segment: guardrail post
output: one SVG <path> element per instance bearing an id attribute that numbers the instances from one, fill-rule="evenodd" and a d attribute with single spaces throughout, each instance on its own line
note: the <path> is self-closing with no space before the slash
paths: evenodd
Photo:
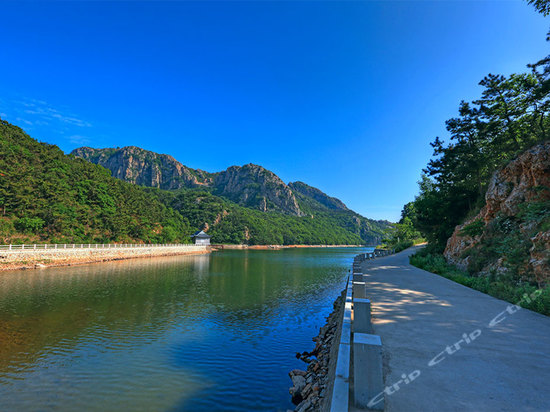
<path id="1" fill-rule="evenodd" d="M 369 334 L 372 333 L 371 308 L 371 303 L 369 299 L 361 298 L 353 298 L 353 311 L 354 315 L 353 324 L 353 329 L 354 333 L 365 333 Z"/>
<path id="2" fill-rule="evenodd" d="M 361 273 L 353 273 L 353 282 L 360 282 L 364 281 L 364 275 Z"/>
<path id="3" fill-rule="evenodd" d="M 384 410 L 384 391 L 382 365 L 382 346 L 380 336 L 361 333 L 355 333 L 353 346 L 354 382 L 354 402 L 356 407 L 365 408 L 382 411 Z"/>
<path id="4" fill-rule="evenodd" d="M 353 297 L 354 301 L 357 298 L 361 299 L 365 299 L 367 298 L 366 293 L 366 282 L 362 281 L 360 282 L 355 282 L 354 280 L 353 285 Z"/>

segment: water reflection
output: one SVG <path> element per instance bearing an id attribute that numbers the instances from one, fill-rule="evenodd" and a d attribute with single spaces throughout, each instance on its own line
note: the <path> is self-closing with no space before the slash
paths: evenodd
<path id="1" fill-rule="evenodd" d="M 289 406 L 287 392 L 287 370 L 302 365 L 292 357 L 295 352 L 312 346 L 311 340 L 330 311 L 333 299 L 341 288 L 352 258 L 359 251 L 347 249 L 302 249 L 275 251 L 227 251 L 204 255 L 131 260 L 75 267 L 4 273 L 0 276 L 0 410 L 71 410 L 83 408 L 87 410 L 285 410 Z"/>

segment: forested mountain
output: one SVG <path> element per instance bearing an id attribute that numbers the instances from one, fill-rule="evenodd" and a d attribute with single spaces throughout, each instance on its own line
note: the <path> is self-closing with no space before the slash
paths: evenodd
<path id="1" fill-rule="evenodd" d="M 200 228 L 207 229 L 214 243 L 277 244 L 345 244 L 378 243 L 389 223 L 369 220 L 349 210 L 332 210 L 319 201 L 294 191 L 270 171 L 256 165 L 234 166 L 221 173 L 211 173 L 187 168 L 167 155 L 158 155 L 135 147 L 97 151 L 82 149 L 74 154 L 86 152 L 89 159 L 107 165 L 120 180 L 111 176 L 111 171 L 72 155 L 65 155 L 58 147 L 34 140 L 18 127 L 0 119 L 0 239 L 1 243 L 64 242 L 188 242 L 190 234 Z M 336 198 L 331 203 L 342 204 Z"/>
<path id="2" fill-rule="evenodd" d="M 293 192 L 279 177 L 272 172 L 260 166 L 252 164 L 248 164 L 241 167 L 237 166 L 233 166 L 222 172 L 215 174 L 213 185 L 213 193 L 217 195 L 225 197 L 243 206 L 258 209 L 264 212 L 270 211 L 274 211 L 297 216 L 303 216 L 304 214 L 300 209 Z"/>
<path id="3" fill-rule="evenodd" d="M 122 241 L 165 242 L 185 239 L 192 229 L 181 214 L 168 207 L 153 194 L 147 192 L 136 186 L 111 177 L 109 171 L 78 158 L 66 155 L 56 146 L 38 142 L 27 135 L 20 128 L 0 119 L 0 243 L 17 242 L 25 243 L 46 241 L 66 243 Z"/>
<path id="4" fill-rule="evenodd" d="M 320 190 L 310 186 L 302 182 L 297 181 L 289 183 L 289 186 L 292 190 L 298 199 L 302 210 L 341 210 L 345 211 L 349 210 L 343 202 L 336 198 L 329 196 Z"/>
<path id="5" fill-rule="evenodd" d="M 71 154 L 111 170 L 112 176 L 133 184 L 170 190 L 175 189 L 199 187 L 205 185 L 210 185 L 213 181 L 213 174 L 199 170 L 188 168 L 177 161 L 171 156 L 152 152 L 133 146 L 123 148 L 95 149 L 88 147 L 83 147 L 73 150 Z"/>
<path id="6" fill-rule="evenodd" d="M 195 219 L 192 223 L 198 226 L 206 226 L 210 232 L 222 236 L 224 226 L 240 227 L 238 234 L 234 233 L 235 242 L 248 242 L 248 232 L 241 227 L 255 227 L 268 221 L 272 229 L 265 229 L 264 232 L 280 233 L 279 224 L 294 228 L 283 236 L 276 235 L 277 243 L 303 243 L 302 229 L 293 227 L 292 220 L 280 215 L 301 216 L 309 218 L 307 233 L 310 238 L 319 230 L 319 225 L 327 227 L 322 232 L 342 229 L 369 244 L 375 244 L 381 241 L 385 229 L 389 226 L 389 222 L 370 220 L 350 210 L 338 199 L 329 196 L 318 189 L 301 182 L 294 182 L 287 185 L 274 173 L 258 165 L 248 164 L 241 167 L 233 166 L 221 172 L 212 173 L 191 169 L 178 162 L 170 156 L 156 153 L 133 147 L 128 147 L 117 149 L 95 149 L 87 147 L 73 150 L 72 154 L 81 157 L 110 169 L 114 176 L 146 186 L 164 189 L 180 188 L 181 192 L 164 198 L 171 198 L 168 204 L 188 217 L 193 205 L 180 199 L 198 198 L 202 205 L 197 212 L 205 207 L 205 199 L 212 204 L 217 204 L 218 213 L 202 221 Z M 190 174 L 200 177 L 192 180 L 183 177 Z M 255 213 L 256 211 L 267 212 L 275 212 L 275 214 Z M 256 223 L 252 223 L 247 219 L 253 217 Z M 233 211 L 231 216 L 227 215 L 229 208 Z M 296 221 L 303 225 L 306 219 Z M 186 187 L 190 192 L 186 193 Z"/>
<path id="7" fill-rule="evenodd" d="M 136 184 L 170 190 L 176 189 L 204 187 L 214 194 L 222 196 L 244 206 L 258 209 L 262 211 L 275 211 L 298 216 L 303 215 L 292 192 L 280 178 L 270 171 L 258 165 L 248 164 L 241 167 L 233 166 L 222 172 L 210 173 L 189 168 L 177 161 L 172 157 L 165 154 L 159 154 L 135 147 L 96 149 L 88 147 L 74 149 L 71 154 L 82 158 L 111 170 L 114 177 Z"/>
<path id="8" fill-rule="evenodd" d="M 385 224 L 376 222 L 369 230 L 361 229 L 361 222 L 352 221 L 349 216 L 344 216 L 324 214 L 303 216 L 299 217 L 281 213 L 271 212 L 266 212 L 241 206 L 224 198 L 214 195 L 207 191 L 188 189 L 182 189 L 175 191 L 165 191 L 151 188 L 146 190 L 154 192 L 168 205 L 184 214 L 192 226 L 205 229 L 212 237 L 214 243 L 259 244 L 374 244 L 380 242 Z"/>

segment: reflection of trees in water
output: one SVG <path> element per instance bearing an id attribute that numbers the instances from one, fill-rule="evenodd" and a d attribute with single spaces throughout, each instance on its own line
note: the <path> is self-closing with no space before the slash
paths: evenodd
<path id="1" fill-rule="evenodd" d="M 7 273 L 0 276 L 0 371 L 6 371 L 9 366 L 32 365 L 45 350 L 63 345 L 66 350 L 74 347 L 80 338 L 102 339 L 114 346 L 129 346 L 155 340 L 174 325 L 184 325 L 186 320 L 193 325 L 212 322 L 242 330 L 259 330 L 276 321 L 279 316 L 302 316 L 291 312 L 342 278 L 342 256 L 352 256 L 352 251 L 333 253 L 326 251 L 289 250 L 285 251 L 224 251 L 207 255 L 181 256 L 121 261 L 74 267 Z M 281 307 L 288 311 L 281 315 Z"/>
<path id="2" fill-rule="evenodd" d="M 314 302 L 330 294 L 329 300 L 334 300 L 333 292 L 334 284 L 341 281 L 346 267 L 342 260 L 353 255 L 348 251 L 333 253 L 327 250 L 317 251 L 296 249 L 281 251 L 230 251 L 213 257 L 211 264 L 211 275 L 209 279 L 209 293 L 212 304 L 216 305 L 217 310 L 209 314 L 209 320 L 215 324 L 226 324 L 238 330 L 266 333 L 267 329 L 286 322 L 297 325 L 307 321 L 309 307 L 315 307 Z M 252 336 L 244 333 L 239 337 L 243 340 L 249 340 Z"/>
<path id="3" fill-rule="evenodd" d="M 60 341 L 67 348 L 76 344 L 78 335 L 88 333 L 97 334 L 115 345 L 131 344 L 137 338 L 142 343 L 147 340 L 153 340 L 178 320 L 190 313 L 199 319 L 207 308 L 203 305 L 208 293 L 207 279 L 209 255 L 197 255 L 123 261 L 67 268 L 7 273 L 0 277 L 0 369 L 4 370 L 10 363 L 33 363 L 45 347 L 55 347 Z"/>

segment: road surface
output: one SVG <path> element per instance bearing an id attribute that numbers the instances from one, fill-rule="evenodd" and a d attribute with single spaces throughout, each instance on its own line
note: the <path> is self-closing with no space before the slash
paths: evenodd
<path id="1" fill-rule="evenodd" d="M 372 303 L 374 333 L 381 336 L 384 350 L 384 365 L 386 392 L 386 412 L 412 411 L 550 411 L 550 317 L 517 307 L 439 276 L 411 266 L 407 257 L 417 250 L 412 248 L 401 253 L 364 262 L 362 266 L 366 277 L 369 298 Z"/>

